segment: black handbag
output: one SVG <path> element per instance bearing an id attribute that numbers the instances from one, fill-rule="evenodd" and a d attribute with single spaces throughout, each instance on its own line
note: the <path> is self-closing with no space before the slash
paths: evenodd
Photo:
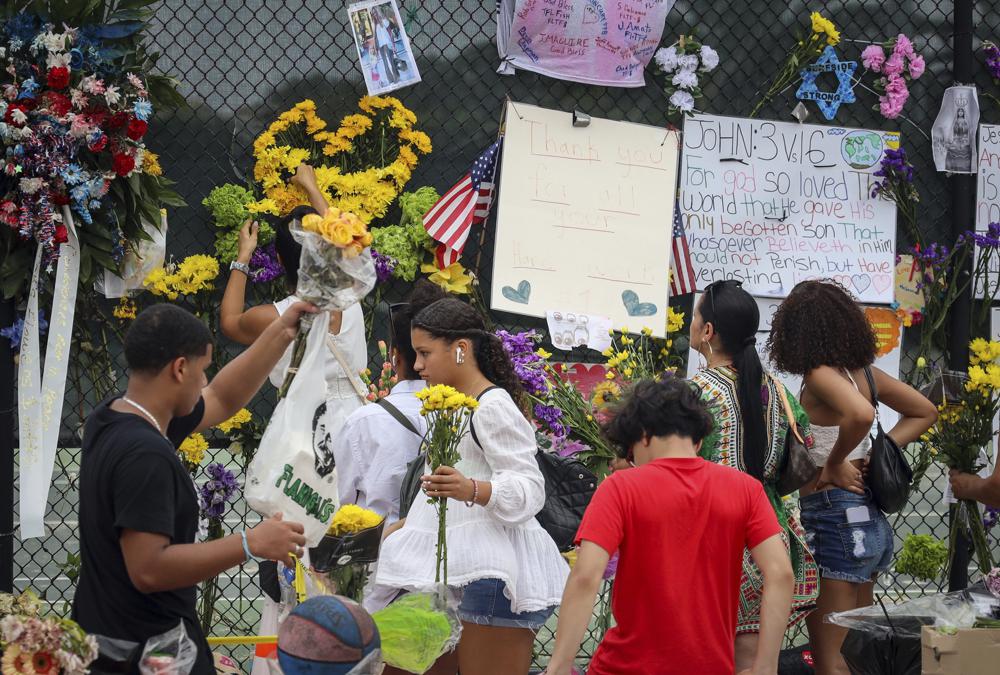
<path id="1" fill-rule="evenodd" d="M 877 388 L 870 367 L 866 367 L 864 371 L 871 394 L 872 403 L 875 409 L 877 434 L 872 437 L 872 447 L 868 468 L 868 484 L 872 492 L 875 504 L 887 515 L 900 511 L 908 501 L 913 477 L 913 473 L 899 445 L 883 431 L 878 412 L 878 397 Z"/>
<path id="2" fill-rule="evenodd" d="M 796 491 L 816 477 L 818 470 L 808 451 L 804 440 L 799 430 L 783 384 L 772 376 L 774 383 L 782 402 L 788 427 L 785 438 L 784 447 L 784 454 L 778 469 L 778 477 L 776 485 L 776 489 L 779 496 L 784 496 Z"/>

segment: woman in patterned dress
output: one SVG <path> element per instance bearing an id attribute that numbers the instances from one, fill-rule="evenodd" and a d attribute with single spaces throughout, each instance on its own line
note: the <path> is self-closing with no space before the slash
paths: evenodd
<path id="1" fill-rule="evenodd" d="M 807 445 L 812 441 L 807 417 L 795 399 L 780 382 L 764 370 L 756 349 L 756 335 L 759 325 L 759 311 L 756 301 L 733 280 L 710 284 L 694 309 L 690 332 L 691 345 L 704 357 L 706 364 L 692 379 L 701 388 L 703 397 L 713 409 L 716 429 L 703 445 L 702 453 L 706 458 L 747 473 L 761 481 L 784 530 L 783 537 L 791 558 L 795 579 L 789 627 L 800 621 L 814 608 L 819 589 L 817 565 L 805 544 L 804 532 L 777 492 L 776 487 L 788 425 L 782 395 L 786 398 Z M 745 550 L 735 648 L 737 673 L 750 667 L 755 652 L 760 625 L 762 574 Z"/>

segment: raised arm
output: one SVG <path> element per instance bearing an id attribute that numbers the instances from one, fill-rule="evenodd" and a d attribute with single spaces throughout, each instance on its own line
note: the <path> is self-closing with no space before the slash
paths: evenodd
<path id="1" fill-rule="evenodd" d="M 213 427 L 230 418 L 250 401 L 266 380 L 269 374 L 296 336 L 300 319 L 303 314 L 316 312 L 316 308 L 308 303 L 298 302 L 292 305 L 279 317 L 273 320 L 250 347 L 223 368 L 203 392 L 205 404 L 205 415 L 197 430 Z"/>
<path id="2" fill-rule="evenodd" d="M 231 270 L 220 308 L 220 326 L 224 335 L 233 341 L 246 345 L 252 344 L 277 317 L 277 311 L 271 304 L 245 309 L 246 286 L 248 279 L 246 272 L 238 270 Z M 248 219 L 240 229 L 237 262 L 248 265 L 257 246 L 258 224 Z"/>
<path id="3" fill-rule="evenodd" d="M 329 207 L 319 188 L 314 168 L 308 164 L 303 163 L 297 168 L 295 176 L 292 179 L 292 183 L 305 192 L 310 204 L 317 212 L 321 216 L 325 215 Z"/>

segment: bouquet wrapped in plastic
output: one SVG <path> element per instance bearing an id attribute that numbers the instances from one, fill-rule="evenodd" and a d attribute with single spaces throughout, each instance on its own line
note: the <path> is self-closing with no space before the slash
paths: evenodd
<path id="1" fill-rule="evenodd" d="M 346 504 L 335 513 L 327 533 L 318 545 L 310 549 L 310 564 L 316 572 L 325 573 L 334 584 L 337 593 L 359 602 L 369 574 L 369 565 L 378 559 L 385 519 L 377 513 L 353 504 Z"/>
<path id="2" fill-rule="evenodd" d="M 301 300 L 313 303 L 322 310 L 344 310 L 361 300 L 373 289 L 376 282 L 376 274 L 369 248 L 372 238 L 367 228 L 354 214 L 330 207 L 325 215 L 308 214 L 299 221 L 292 221 L 290 228 L 293 238 L 302 246 L 296 294 Z"/>
<path id="3" fill-rule="evenodd" d="M 454 607 L 450 607 L 446 599 L 446 591 L 443 587 L 441 593 L 415 593 L 406 595 L 372 615 L 381 636 L 382 657 L 386 664 L 413 673 L 422 674 L 429 670 L 440 656 L 457 647 L 461 634 L 461 624 Z"/>

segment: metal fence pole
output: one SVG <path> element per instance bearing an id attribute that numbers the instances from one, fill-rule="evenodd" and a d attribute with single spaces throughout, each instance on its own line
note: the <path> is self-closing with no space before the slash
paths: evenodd
<path id="1" fill-rule="evenodd" d="M 15 395 L 14 357 L 11 345 L 6 339 L 0 339 L 0 488 L 4 495 L 0 504 L 0 592 L 13 592 L 14 568 L 14 418 Z M 13 300 L 0 300 L 0 326 L 10 326 L 16 318 L 16 309 Z M 3 502 L 10 506 L 10 510 L 2 506 Z"/>
<path id="2" fill-rule="evenodd" d="M 956 83 L 966 84 L 974 82 L 973 22 L 974 4 L 972 0 L 955 0 L 954 7 L 953 49 L 953 78 Z M 973 289 L 971 285 L 969 289 L 956 301 L 952 308 L 949 340 L 949 367 L 953 370 L 965 371 L 968 367 L 968 353 Z M 976 176 L 972 174 L 957 174 L 951 178 L 952 196 L 952 234 L 955 241 L 964 232 L 973 227 L 976 192 Z M 964 589 L 968 584 L 968 569 L 970 558 L 970 541 L 960 533 L 957 539 L 949 579 L 949 589 L 953 591 Z M 966 277 L 972 273 L 972 260 L 960 274 Z M 952 504 L 951 511 L 957 507 Z"/>

